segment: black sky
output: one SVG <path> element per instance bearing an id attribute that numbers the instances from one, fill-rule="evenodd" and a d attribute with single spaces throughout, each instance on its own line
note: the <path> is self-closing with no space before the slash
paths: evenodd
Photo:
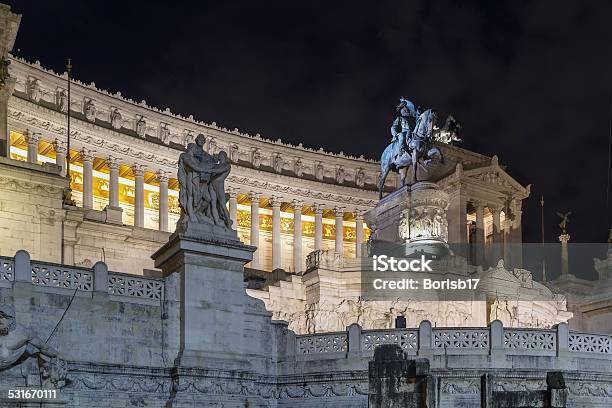
<path id="1" fill-rule="evenodd" d="M 612 1 L 353 1 L 349 2 L 237 1 L 160 2 L 152 1 L 19 1 L 7 1 L 23 18 L 13 53 L 63 73 L 66 56 L 72 57 L 75 77 L 136 100 L 146 99 L 149 104 L 230 128 L 326 150 L 377 158 L 389 139 L 388 129 L 400 94 L 424 106 L 436 108 L 444 118 L 450 112 L 463 124 L 463 147 L 488 155 L 497 154 L 510 173 L 523 184 L 532 184 L 532 193 L 524 207 L 524 241 L 540 241 L 539 200 L 542 193 L 546 201 L 547 241 L 558 241 L 557 210 L 574 211 L 569 228 L 573 242 L 604 242 L 607 237 L 606 185 L 610 99 L 612 79 Z"/>

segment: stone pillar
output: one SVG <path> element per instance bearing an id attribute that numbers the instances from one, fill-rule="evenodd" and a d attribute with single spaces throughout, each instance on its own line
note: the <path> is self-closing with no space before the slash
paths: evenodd
<path id="1" fill-rule="evenodd" d="M 429 360 L 421 358 L 409 359 L 405 351 L 397 344 L 384 344 L 377 347 L 374 352 L 374 360 L 369 362 L 369 391 L 368 408 L 408 407 L 413 408 L 421 408 L 438 406 L 435 399 L 436 389 L 429 374 L 430 369 Z"/>
<path id="2" fill-rule="evenodd" d="M 484 248 L 485 241 L 484 220 L 484 205 L 480 203 L 475 203 L 476 211 L 476 230 L 475 234 L 476 256 L 476 265 L 484 265 Z"/>
<path id="3" fill-rule="evenodd" d="M 27 160 L 29 163 L 38 164 L 38 146 L 41 134 L 37 133 L 34 133 L 30 131 L 26 131 L 24 135 L 28 145 L 27 154 Z"/>
<path id="4" fill-rule="evenodd" d="M 8 53 L 12 50 L 16 38 L 20 23 L 21 15 L 11 12 L 9 5 L 0 4 L 0 27 L 3 27 L 0 31 L 0 59 L 8 59 Z M 13 92 L 16 79 L 11 77 L 5 77 L 3 85 L 0 85 L 0 157 L 10 157 L 10 138 L 8 126 L 8 101 Z"/>
<path id="5" fill-rule="evenodd" d="M 60 166 L 61 170 L 60 175 L 64 177 L 66 176 L 66 170 L 67 166 L 66 165 L 67 143 L 56 138 L 52 143 L 56 154 L 56 165 Z"/>
<path id="6" fill-rule="evenodd" d="M 87 149 L 83 148 L 81 151 L 81 158 L 83 162 L 83 208 L 88 209 L 92 209 L 93 207 L 93 152 Z"/>
<path id="7" fill-rule="evenodd" d="M 334 207 L 335 215 L 335 252 L 342 255 L 343 253 L 343 221 L 344 209 L 340 207 Z"/>
<path id="8" fill-rule="evenodd" d="M 511 221 L 508 217 L 508 214 L 505 214 L 504 226 L 503 231 L 503 253 L 504 265 L 509 270 L 511 263 L 510 236 Z"/>
<path id="9" fill-rule="evenodd" d="M 107 164 L 109 168 L 109 206 L 114 207 L 119 207 L 119 165 L 120 167 L 119 159 L 111 156 L 107 160 Z"/>
<path id="10" fill-rule="evenodd" d="M 503 258 L 503 249 L 502 251 L 503 239 L 501 225 L 501 212 L 502 208 L 499 206 L 494 206 L 489 208 L 491 208 L 493 220 L 493 236 L 492 249 L 490 252 L 491 256 L 490 263 L 492 265 L 496 265 L 499 260 Z"/>
<path id="11" fill-rule="evenodd" d="M 135 186 L 134 209 L 134 226 L 142 228 L 144 227 L 144 168 L 141 164 L 136 164 L 132 166 L 135 179 Z"/>
<path id="12" fill-rule="evenodd" d="M 570 239 L 570 235 L 566 233 L 562 233 L 559 237 L 561 244 L 561 267 L 562 265 L 561 274 L 562 277 L 567 278 L 569 271 L 569 265 L 568 260 L 569 262 L 568 249 L 568 242 Z"/>
<path id="13" fill-rule="evenodd" d="M 468 256 L 468 243 L 467 220 L 467 197 L 460 183 L 454 192 L 451 193 L 449 198 L 448 219 L 448 242 L 456 255 L 466 257 Z M 460 167 L 459 163 L 456 167 Z"/>
<path id="14" fill-rule="evenodd" d="M 322 250 L 322 245 L 323 225 L 322 218 L 323 210 L 323 206 L 319 204 L 314 204 L 315 221 L 314 244 L 314 250 Z"/>
<path id="15" fill-rule="evenodd" d="M 514 218 L 510 226 L 510 232 L 508 236 L 510 242 L 511 260 L 511 266 L 514 268 L 522 268 L 523 265 L 522 260 L 522 200 L 516 197 L 513 201 L 513 206 L 512 211 Z"/>
<path id="16" fill-rule="evenodd" d="M 232 227 L 236 230 L 238 226 L 237 223 L 237 198 L 238 190 L 235 188 L 231 188 L 230 186 L 229 191 L 229 210 L 230 218 L 232 221 Z"/>
<path id="17" fill-rule="evenodd" d="M 123 224 L 122 214 L 123 210 L 119 205 L 119 159 L 111 156 L 107 160 L 107 164 L 109 168 L 109 202 L 104 210 L 106 213 L 106 222 L 121 225 Z"/>
<path id="18" fill-rule="evenodd" d="M 357 210 L 354 212 L 355 216 L 356 241 L 355 254 L 356 258 L 360 258 L 362 254 L 362 246 L 364 238 L 363 219 L 363 213 L 361 210 Z"/>
<path id="19" fill-rule="evenodd" d="M 169 210 L 168 205 L 168 174 L 161 170 L 156 173 L 157 180 L 159 181 L 159 225 L 158 227 L 160 231 L 168 232 L 168 214 Z"/>
<path id="20" fill-rule="evenodd" d="M 271 197 L 272 213 L 272 270 L 276 269 L 281 268 L 281 254 L 282 250 L 281 241 L 281 216 L 280 211 L 282 203 L 280 197 Z"/>
<path id="21" fill-rule="evenodd" d="M 302 209 L 303 203 L 298 200 L 293 200 L 294 218 L 294 223 L 293 246 L 293 258 L 294 272 L 301 272 L 303 259 L 302 254 L 302 225 L 301 221 Z"/>
<path id="22" fill-rule="evenodd" d="M 260 195 L 259 193 L 251 192 L 249 196 L 251 201 L 251 225 L 250 242 L 251 246 L 258 248 L 259 247 L 259 201 Z M 259 260 L 259 253 L 258 249 L 253 253 L 253 259 L 251 263 L 251 268 L 255 269 L 259 269 L 260 265 Z"/>
<path id="23" fill-rule="evenodd" d="M 256 320 L 248 311 L 249 298 L 244 290 L 244 264 L 250 261 L 255 248 L 241 243 L 238 239 L 236 231 L 219 227 L 208 233 L 197 234 L 193 237 L 188 233 L 171 235 L 170 240 L 152 256 L 155 267 L 161 269 L 163 276 L 168 277 L 176 274 L 180 307 L 180 319 L 177 323 L 179 332 L 178 357 L 173 363 L 178 367 L 205 367 L 209 369 L 237 370 L 246 367 L 259 367 L 265 359 L 262 346 L 258 344 L 251 328 L 257 326 L 261 320 Z M 253 406 L 258 404 L 245 399 L 244 405 Z M 186 374 L 178 372 L 179 376 Z"/>

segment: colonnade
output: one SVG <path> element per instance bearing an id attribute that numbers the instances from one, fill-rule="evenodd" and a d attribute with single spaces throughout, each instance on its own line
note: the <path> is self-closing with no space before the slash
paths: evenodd
<path id="1" fill-rule="evenodd" d="M 323 249 L 323 213 L 326 208 L 333 209 L 334 225 L 334 250 L 343 254 L 345 241 L 343 232 L 345 213 L 350 212 L 355 223 L 355 255 L 361 257 L 361 246 L 365 237 L 362 210 L 337 206 L 327 203 L 302 201 L 294 198 L 271 195 L 266 196 L 266 191 L 246 191 L 228 186 L 229 195 L 228 206 L 233 225 L 237 228 L 238 194 L 247 194 L 250 201 L 250 212 L 251 220 L 260 220 L 260 198 L 268 198 L 272 211 L 272 270 L 281 268 L 281 204 L 291 203 L 293 215 L 293 271 L 301 271 L 303 261 L 307 254 L 303 249 L 302 213 L 305 205 L 314 212 L 314 250 Z M 82 198 L 83 209 L 94 209 L 94 166 L 95 152 L 83 147 L 78 152 L 82 165 L 82 177 L 83 181 Z M 141 164 L 130 164 L 130 168 L 134 179 L 134 227 L 145 228 L 145 167 Z M 154 174 L 159 187 L 158 230 L 167 232 L 169 228 L 168 216 L 169 212 L 169 175 L 165 171 L 147 171 L 147 175 Z M 108 170 L 108 207 L 120 210 L 120 167 L 122 163 L 118 157 L 111 156 L 102 158 Z M 25 132 L 24 136 L 27 143 L 27 162 L 38 163 L 40 134 Z M 51 144 L 55 152 L 55 163 L 62 168 L 61 174 L 66 176 L 66 163 L 67 147 L 65 142 L 56 139 Z M 260 222 L 251 222 L 249 227 L 250 231 L 250 244 L 260 248 Z M 257 252 L 250 267 L 258 269 L 262 266 Z"/>

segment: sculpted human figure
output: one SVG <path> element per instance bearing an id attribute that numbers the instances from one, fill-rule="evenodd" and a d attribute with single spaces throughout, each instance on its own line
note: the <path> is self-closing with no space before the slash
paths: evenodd
<path id="1" fill-rule="evenodd" d="M 182 210 L 181 218 L 178 223 L 182 223 L 189 221 L 196 223 L 205 222 L 211 222 L 210 218 L 206 213 L 211 200 L 207 188 L 202 188 L 201 183 L 207 183 L 210 179 L 210 174 L 206 171 L 207 167 L 203 166 L 196 157 L 197 147 L 194 143 L 189 143 L 187 147 L 186 151 L 179 156 L 178 179 L 180 188 L 179 195 L 179 203 Z"/>
<path id="2" fill-rule="evenodd" d="M 0 371 L 11 367 L 20 363 L 24 357 L 34 356 L 38 357 L 38 362 L 43 374 L 43 379 L 47 379 L 57 386 L 61 387 L 66 376 L 66 363 L 60 356 L 58 352 L 51 347 L 46 345 L 41 339 L 31 333 L 15 321 L 15 313 L 13 308 L 8 305 L 0 305 Z"/>

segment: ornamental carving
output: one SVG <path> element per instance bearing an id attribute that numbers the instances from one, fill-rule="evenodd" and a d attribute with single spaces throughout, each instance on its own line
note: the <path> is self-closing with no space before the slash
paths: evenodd
<path id="1" fill-rule="evenodd" d="M 251 161 L 252 165 L 256 168 L 259 168 L 261 164 L 261 153 L 260 149 L 256 148 L 255 147 L 252 151 L 251 156 Z"/>
<path id="2" fill-rule="evenodd" d="M 336 181 L 338 184 L 342 184 L 344 182 L 345 176 L 345 171 L 343 166 L 338 166 L 336 170 Z"/>
<path id="3" fill-rule="evenodd" d="M 86 119 L 91 122 L 94 122 L 96 118 L 96 108 L 94 100 L 89 98 L 85 98 L 84 100 L 83 109 L 83 113 Z"/>
<path id="4" fill-rule="evenodd" d="M 314 168 L 315 177 L 317 180 L 322 181 L 324 177 L 324 168 L 323 164 L 319 161 L 318 160 L 315 164 L 315 170 Z"/>
<path id="5" fill-rule="evenodd" d="M 355 184 L 359 187 L 364 187 L 365 183 L 365 173 L 363 169 L 361 168 L 359 168 L 356 173 L 355 176 Z"/>
<path id="6" fill-rule="evenodd" d="M 273 169 L 276 173 L 280 173 L 282 172 L 283 164 L 283 160 L 280 154 L 278 153 L 274 153 L 272 157 L 272 165 Z"/>
<path id="7" fill-rule="evenodd" d="M 146 123 L 145 119 L 142 115 L 138 115 L 136 116 L 135 127 L 135 132 L 139 137 L 144 138 L 145 138 L 146 132 Z"/>
<path id="8" fill-rule="evenodd" d="M 111 125 L 114 129 L 119 130 L 123 125 L 123 121 L 122 116 L 118 108 L 111 108 L 109 117 Z"/>
<path id="9" fill-rule="evenodd" d="M 170 132 L 169 125 L 166 123 L 161 122 L 159 126 L 159 138 L 164 144 L 168 144 L 170 140 Z"/>
<path id="10" fill-rule="evenodd" d="M 231 144 L 229 148 L 229 153 L 230 161 L 234 163 L 237 163 L 239 159 L 239 147 L 238 145 L 234 143 L 235 144 Z"/>
<path id="11" fill-rule="evenodd" d="M 58 108 L 61 112 L 67 112 L 68 104 L 68 99 L 67 90 L 62 88 L 58 87 L 55 94 L 55 103 Z"/>
<path id="12" fill-rule="evenodd" d="M 36 103 L 38 103 L 41 98 L 41 93 L 39 80 L 33 77 L 28 77 L 26 84 L 26 91 L 28 98 L 32 101 Z"/>
<path id="13" fill-rule="evenodd" d="M 302 161 L 301 158 L 296 158 L 294 164 L 294 172 L 297 177 L 302 177 L 303 173 L 303 168 L 304 166 Z"/>

